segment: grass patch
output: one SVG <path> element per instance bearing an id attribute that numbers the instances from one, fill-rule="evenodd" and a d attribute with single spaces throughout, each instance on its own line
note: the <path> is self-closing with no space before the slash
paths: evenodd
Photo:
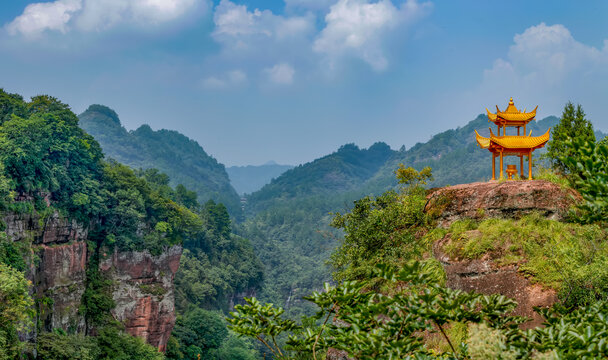
<path id="1" fill-rule="evenodd" d="M 557 173 L 551 169 L 541 166 L 536 169 L 536 173 L 533 179 L 540 180 L 545 180 L 558 185 L 563 189 L 568 189 L 572 188 L 571 184 L 567 178 Z"/>
<path id="2" fill-rule="evenodd" d="M 545 219 L 538 215 L 528 215 L 519 220 L 505 219 L 490 219 L 479 222 L 468 220 L 453 223 L 448 231 L 451 235 L 451 242 L 443 248 L 452 258 L 469 259 L 477 259 L 487 255 L 499 266 L 518 264 L 519 270 L 532 281 L 558 290 L 563 301 L 571 305 L 586 304 L 601 298 L 608 298 L 608 232 L 595 225 L 584 225 L 565 223 Z"/>

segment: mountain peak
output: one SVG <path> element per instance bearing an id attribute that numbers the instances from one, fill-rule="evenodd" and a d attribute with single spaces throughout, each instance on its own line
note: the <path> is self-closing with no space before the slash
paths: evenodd
<path id="1" fill-rule="evenodd" d="M 96 104 L 92 104 L 80 116 L 82 116 L 88 113 L 98 113 L 105 116 L 101 119 L 108 120 L 115 125 L 121 126 L 121 123 L 118 114 L 112 109 L 104 105 Z"/>

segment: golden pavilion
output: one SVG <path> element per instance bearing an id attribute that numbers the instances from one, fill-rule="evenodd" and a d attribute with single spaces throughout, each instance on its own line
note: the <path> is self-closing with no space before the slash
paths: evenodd
<path id="1" fill-rule="evenodd" d="M 496 113 L 492 113 L 486 109 L 489 120 L 497 126 L 497 135 L 494 134 L 490 127 L 490 137 L 483 137 L 475 130 L 477 143 L 481 148 L 489 150 L 492 154 L 492 180 L 496 180 L 495 158 L 500 157 L 500 180 L 504 179 L 503 172 L 503 158 L 506 156 L 518 156 L 520 159 L 520 167 L 521 179 L 524 179 L 524 157 L 527 156 L 528 160 L 528 180 L 532 180 L 532 152 L 537 149 L 543 147 L 548 141 L 550 137 L 550 129 L 544 134 L 540 136 L 532 136 L 532 131 L 526 136 L 526 126 L 528 122 L 534 120 L 538 106 L 531 112 L 521 111 L 516 108 L 512 98 L 511 98 L 506 109 L 502 112 L 496 105 Z M 507 172 L 508 180 L 512 180 L 514 175 L 517 173 L 516 165 L 507 165 Z M 517 135 L 507 135 L 506 131 L 508 127 L 517 127 Z M 520 135 L 520 130 L 523 126 L 523 134 Z"/>

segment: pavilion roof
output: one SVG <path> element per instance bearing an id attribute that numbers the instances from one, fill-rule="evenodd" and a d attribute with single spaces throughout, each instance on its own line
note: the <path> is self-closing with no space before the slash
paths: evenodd
<path id="1" fill-rule="evenodd" d="M 538 106 L 531 112 L 522 111 L 518 110 L 515 106 L 512 98 L 511 97 L 509 103 L 506 109 L 502 112 L 496 105 L 496 113 L 492 113 L 486 108 L 489 120 L 496 123 L 502 123 L 508 126 L 510 122 L 515 122 L 513 125 L 519 126 L 530 121 L 535 117 Z"/>
<path id="2" fill-rule="evenodd" d="M 490 129 L 491 134 L 489 138 L 480 135 L 475 131 L 478 145 L 482 148 L 486 148 L 490 149 L 495 147 L 499 147 L 509 149 L 533 149 L 544 146 L 548 141 L 550 137 L 550 129 L 548 129 L 546 133 L 540 136 L 531 137 L 531 131 L 529 136 L 495 136 Z"/>

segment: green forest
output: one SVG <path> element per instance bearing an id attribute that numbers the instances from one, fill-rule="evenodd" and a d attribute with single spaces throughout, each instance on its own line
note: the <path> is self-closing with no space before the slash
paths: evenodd
<path id="1" fill-rule="evenodd" d="M 456 221 L 448 228 L 436 227 L 440 209 L 425 211 L 427 190 L 423 187 L 434 180 L 430 166 L 419 170 L 401 165 L 395 172 L 400 190 L 390 190 L 379 196 L 368 196 L 356 201 L 352 209 L 334 216 L 332 226 L 343 230 L 344 238 L 330 259 L 336 286 L 329 284 L 303 298 L 318 311 L 311 317 L 304 316 L 295 321 L 283 308 L 248 297 L 246 305 L 238 305 L 229 319 L 233 330 L 245 336 L 258 339 L 278 359 L 323 359 L 327 358 L 388 359 L 414 358 L 422 359 L 595 359 L 608 357 L 607 333 L 608 298 L 608 248 L 606 244 L 608 233 L 608 147 L 605 139 L 598 141 L 581 107 L 568 103 L 555 130 L 544 160 L 551 166 L 541 177 L 581 193 L 582 199 L 576 202 L 565 222 L 547 219 L 537 213 L 517 218 L 468 219 Z M 518 303 L 501 295 L 483 295 L 446 288 L 446 274 L 441 263 L 432 255 L 434 243 L 447 236 L 452 240 L 444 250 L 458 259 L 489 258 L 501 265 L 519 264 L 519 272 L 536 284 L 557 290 L 557 301 L 552 307 L 534 309 L 543 319 L 543 327 L 522 327 L 529 319 L 511 314 Z"/>
<path id="2" fill-rule="evenodd" d="M 61 217 L 87 228 L 84 290 L 76 314 L 86 322 L 81 332 L 76 326 L 55 327 L 48 319 L 53 307 L 53 290 L 33 291 L 41 286 L 32 270 L 40 266 L 43 252 L 66 244 L 50 244 L 31 234 L 16 242 L 4 231 L 0 238 L 0 359 L 322 359 L 335 350 L 359 359 L 423 358 L 468 359 L 503 358 L 567 359 L 607 357 L 605 317 L 608 313 L 607 233 L 608 203 L 608 145 L 602 133 L 594 131 L 580 105 L 567 104 L 561 117 L 549 117 L 529 125 L 537 135 L 552 127 L 553 139 L 535 163 L 537 176 L 582 194 L 566 222 L 546 219 L 536 213 L 517 219 L 459 220 L 447 228 L 438 228 L 436 214 L 425 210 L 429 188 L 489 179 L 489 155 L 476 148 L 472 130 L 487 127 L 487 117 L 480 116 L 463 127 L 438 134 L 426 143 L 396 151 L 380 141 L 366 149 L 348 143 L 327 156 L 288 170 L 241 202 L 223 167 L 195 142 L 174 131 L 154 131 L 147 125 L 129 133 L 121 124 L 117 114 L 106 106 L 94 105 L 77 117 L 66 104 L 51 96 L 36 96 L 27 101 L 21 96 L 0 90 L 0 207 L 3 230 L 9 229 L 8 216 L 27 217 L 45 226 L 53 218 Z M 116 282 L 100 269 L 113 253 L 144 253 L 159 257 L 176 246 L 183 250 L 173 282 L 176 320 L 163 352 L 126 332 L 125 324 L 114 319 Z M 455 239 L 445 251 L 456 257 L 473 260 L 487 255 L 503 265 L 522 264 L 520 268 L 532 282 L 557 290 L 558 304 L 551 309 L 538 310 L 546 327 L 521 330 L 525 319 L 511 315 L 515 302 L 502 296 L 467 293 L 447 288 L 445 271 L 432 254 L 433 243 L 448 235 Z M 163 299 L 165 288 L 140 283 L 142 291 Z"/>
<path id="3" fill-rule="evenodd" d="M 225 205 L 209 200 L 202 204 L 197 201 L 197 193 L 181 185 L 171 188 L 169 176 L 155 169 L 134 170 L 113 160 L 106 160 L 97 141 L 78 126 L 78 118 L 67 105 L 50 96 L 37 96 L 26 102 L 20 95 L 0 91 L 0 174 L 1 208 L 3 213 L 36 214 L 42 221 L 56 212 L 91 227 L 87 241 L 90 264 L 87 270 L 82 306 L 77 312 L 86 318 L 87 328 L 84 334 L 45 327 L 41 319 L 46 306 L 52 306 L 45 294 L 31 294 L 32 283 L 25 276 L 31 266 L 37 262 L 37 253 L 42 245 L 33 241 L 10 242 L 3 231 L 0 245 L 0 293 L 3 300 L 0 306 L 0 359 L 36 358 L 49 359 L 190 359 L 200 354 L 208 359 L 254 359 L 256 352 L 252 344 L 236 337 L 227 330 L 222 310 L 228 310 L 232 295 L 257 287 L 263 280 L 263 269 L 249 241 L 231 233 L 231 219 Z M 97 264 L 114 248 L 124 251 L 144 251 L 159 254 L 172 245 L 181 245 L 184 249 L 179 270 L 175 277 L 177 322 L 164 355 L 142 341 L 125 333 L 122 324 L 112 318 L 110 311 L 115 305 L 110 293 L 113 284 L 99 270 Z M 39 334 L 35 342 L 23 341 L 18 334 Z"/>
<path id="4" fill-rule="evenodd" d="M 167 130 L 154 131 L 148 125 L 144 125 L 133 131 L 127 131 L 122 125 L 118 116 L 114 110 L 102 105 L 92 105 L 79 116 L 79 126 L 96 139 L 102 147 L 105 155 L 135 169 L 142 169 L 154 168 L 170 175 L 170 184 L 175 187 L 180 184 L 196 192 L 199 198 L 205 201 L 210 199 L 225 205 L 234 217 L 241 218 L 241 209 L 239 196 L 231 185 L 224 166 L 208 155 L 198 143 L 175 131 Z"/>

